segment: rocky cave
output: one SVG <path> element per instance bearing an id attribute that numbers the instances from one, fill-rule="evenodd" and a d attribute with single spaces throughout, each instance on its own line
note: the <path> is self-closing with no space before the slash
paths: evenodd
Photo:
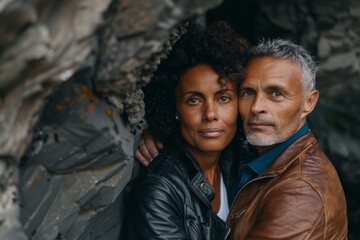
<path id="1" fill-rule="evenodd" d="M 118 238 L 123 222 L 123 210 L 126 206 L 127 186 L 139 166 L 133 158 L 139 135 L 143 128 L 144 103 L 141 88 L 151 81 L 151 74 L 170 49 L 172 43 L 182 36 L 181 24 L 193 16 L 205 25 L 222 19 L 230 22 L 237 31 L 252 43 L 262 38 L 286 38 L 302 45 L 312 53 L 320 64 L 317 82 L 321 97 L 309 123 L 324 150 L 338 171 L 347 198 L 349 225 L 349 239 L 360 239 L 360 194 L 360 109 L 358 105 L 360 96 L 360 2 L 355 0 L 223 0 L 146 0 L 68 0 L 64 1 L 46 0 L 2 0 L 0 6 L 0 239 L 95 239 L 110 240 Z"/>

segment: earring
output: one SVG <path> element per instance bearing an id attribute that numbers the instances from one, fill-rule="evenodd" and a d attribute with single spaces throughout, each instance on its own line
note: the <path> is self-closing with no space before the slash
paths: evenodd
<path id="1" fill-rule="evenodd" d="M 179 121 L 179 117 L 177 113 L 175 116 L 175 118 L 178 122 Z"/>

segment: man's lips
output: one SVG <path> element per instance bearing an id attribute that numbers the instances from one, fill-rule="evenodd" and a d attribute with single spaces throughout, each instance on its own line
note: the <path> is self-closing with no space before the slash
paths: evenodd
<path id="1" fill-rule="evenodd" d="M 217 137 L 223 134 L 225 130 L 217 128 L 213 128 L 211 129 L 203 129 L 198 131 L 198 134 L 205 137 Z"/>
<path id="2" fill-rule="evenodd" d="M 261 129 L 273 126 L 273 124 L 265 122 L 248 122 L 247 124 L 249 128 L 254 129 Z"/>

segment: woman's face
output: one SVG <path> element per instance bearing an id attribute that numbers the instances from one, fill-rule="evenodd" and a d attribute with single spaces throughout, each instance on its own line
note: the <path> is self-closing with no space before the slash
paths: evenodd
<path id="1" fill-rule="evenodd" d="M 175 92 L 176 96 L 176 103 L 180 124 L 181 133 L 187 144 L 189 150 L 195 157 L 199 154 L 203 154 L 209 152 L 218 152 L 223 150 L 232 140 L 236 132 L 237 127 L 238 105 L 238 100 L 237 85 L 230 81 L 219 81 L 219 75 L 213 70 L 211 66 L 204 64 L 199 64 L 190 68 L 180 76 L 179 82 Z"/>

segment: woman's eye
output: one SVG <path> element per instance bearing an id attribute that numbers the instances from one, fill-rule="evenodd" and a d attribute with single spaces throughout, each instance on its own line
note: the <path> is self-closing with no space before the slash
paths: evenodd
<path id="1" fill-rule="evenodd" d="M 231 100 L 230 97 L 226 96 L 222 96 L 218 99 L 222 102 L 229 102 Z"/>
<path id="2" fill-rule="evenodd" d="M 199 103 L 199 99 L 195 98 L 189 98 L 187 102 L 190 104 L 195 104 Z"/>

